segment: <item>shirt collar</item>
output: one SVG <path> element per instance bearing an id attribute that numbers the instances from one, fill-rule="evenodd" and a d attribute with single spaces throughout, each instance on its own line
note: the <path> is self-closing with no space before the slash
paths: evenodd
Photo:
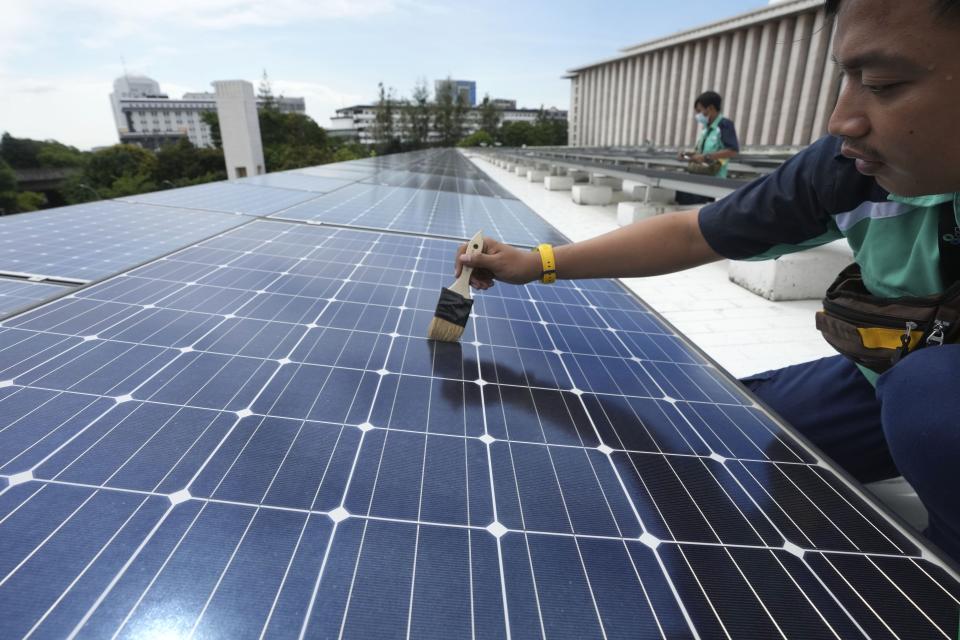
<path id="1" fill-rule="evenodd" d="M 892 193 L 888 195 L 888 200 L 918 207 L 931 207 L 954 201 L 960 198 L 960 193 L 950 193 L 910 197 L 900 196 Z"/>

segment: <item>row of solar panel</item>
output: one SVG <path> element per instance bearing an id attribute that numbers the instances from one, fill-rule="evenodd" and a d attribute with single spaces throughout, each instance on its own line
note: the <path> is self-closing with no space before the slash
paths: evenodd
<path id="1" fill-rule="evenodd" d="M 369 637 L 672 637 L 932 637 L 953 632 L 960 596 L 957 584 L 910 541 L 634 298 L 611 282 L 562 283 L 552 288 L 499 286 L 480 296 L 463 345 L 436 345 L 422 339 L 439 287 L 448 283 L 452 242 L 270 221 L 255 221 L 5 322 L 0 330 L 0 623 L 0 636 L 112 636 L 169 635 Z"/>
<path id="2" fill-rule="evenodd" d="M 541 241 L 558 242 L 562 237 L 454 151 L 428 151 L 388 160 L 381 158 L 311 168 L 128 197 L 121 200 L 92 203 L 0 219 L 0 277 L 12 278 L 0 285 L 0 315 L 58 294 L 57 285 L 97 280 L 246 222 L 244 216 L 271 216 L 310 222 L 356 226 L 465 238 L 482 228 L 508 242 L 531 245 Z M 440 157 L 440 166 L 456 165 L 437 175 L 399 171 L 399 167 L 416 166 L 429 172 L 429 158 Z"/>

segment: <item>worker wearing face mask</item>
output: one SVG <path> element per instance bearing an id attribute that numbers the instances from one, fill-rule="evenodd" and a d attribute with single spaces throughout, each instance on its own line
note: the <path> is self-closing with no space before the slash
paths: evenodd
<path id="1" fill-rule="evenodd" d="M 701 127 L 698 137 L 694 153 L 687 155 L 692 162 L 710 164 L 719 162 L 720 166 L 714 175 L 722 178 L 727 176 L 727 161 L 739 153 L 739 144 L 734 124 L 721 113 L 722 99 L 720 95 L 712 91 L 707 91 L 698 96 L 694 103 L 695 119 Z"/>
<path id="2" fill-rule="evenodd" d="M 737 155 L 740 149 L 734 124 L 721 113 L 722 97 L 714 91 L 707 91 L 697 97 L 694 104 L 695 118 L 700 128 L 694 152 L 681 152 L 680 158 L 689 162 L 688 171 L 699 174 L 710 175 L 722 178 L 727 177 L 729 159 Z M 711 202 L 712 198 L 678 191 L 676 202 L 681 205 L 700 204 Z"/>

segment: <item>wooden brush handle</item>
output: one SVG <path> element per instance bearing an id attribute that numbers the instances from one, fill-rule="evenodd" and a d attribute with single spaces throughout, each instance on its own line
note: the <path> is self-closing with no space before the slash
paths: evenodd
<path id="1" fill-rule="evenodd" d="M 457 293 L 467 299 L 471 299 L 470 287 L 469 283 L 473 268 L 463 264 L 460 276 L 457 279 L 448 289 Z M 468 242 L 465 255 L 472 256 L 483 252 L 483 235 L 482 231 L 478 231 Z"/>

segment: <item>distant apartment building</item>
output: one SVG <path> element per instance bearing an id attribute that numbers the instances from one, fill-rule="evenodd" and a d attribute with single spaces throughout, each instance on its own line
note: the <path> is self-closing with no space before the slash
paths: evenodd
<path id="1" fill-rule="evenodd" d="M 201 113 L 216 111 L 215 93 L 211 92 L 199 92 L 185 93 L 182 98 L 171 98 L 163 92 L 156 81 L 145 76 L 126 75 L 115 80 L 110 99 L 120 142 L 132 144 L 155 150 L 168 143 L 175 142 L 185 137 L 197 147 L 213 147 L 213 142 L 210 127 L 203 122 Z M 274 99 L 276 107 L 282 112 L 305 113 L 305 100 L 301 97 L 279 97 Z"/>
<path id="2" fill-rule="evenodd" d="M 377 106 L 368 104 L 345 107 L 336 111 L 336 116 L 330 119 L 330 129 L 337 131 L 343 136 L 349 131 L 355 132 L 353 137 L 363 144 L 371 144 L 375 142 L 374 124 L 377 112 Z M 508 101 L 515 106 L 511 109 L 501 109 L 500 114 L 500 124 L 512 122 L 535 122 L 541 109 L 515 108 L 516 101 Z M 465 136 L 480 130 L 481 113 L 479 108 L 470 108 L 465 114 L 463 132 Z M 568 120 L 568 111 L 552 108 L 543 109 L 544 117 L 553 120 Z M 402 107 L 394 110 L 393 118 L 395 130 L 400 131 L 403 125 L 401 115 Z M 440 139 L 440 133 L 432 128 L 428 139 L 434 143 Z"/>
<path id="3" fill-rule="evenodd" d="M 435 81 L 435 95 L 441 95 L 445 93 L 449 93 L 455 102 L 458 98 L 462 99 L 464 104 L 471 107 L 476 106 L 477 102 L 477 98 L 476 81 L 464 80 L 443 79 Z"/>

